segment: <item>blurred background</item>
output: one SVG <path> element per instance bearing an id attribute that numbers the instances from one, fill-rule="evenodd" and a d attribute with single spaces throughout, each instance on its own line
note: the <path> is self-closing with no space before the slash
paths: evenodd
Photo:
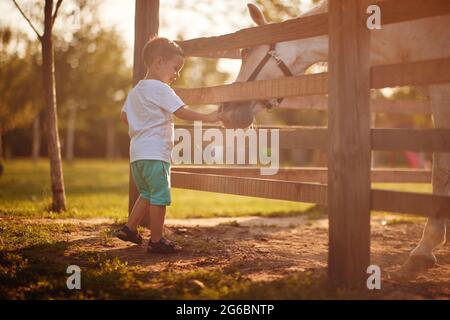
<path id="1" fill-rule="evenodd" d="M 118 116 L 127 93 L 131 88 L 134 33 L 134 0 L 64 0 L 54 30 L 56 88 L 59 128 L 63 160 L 70 162 L 78 158 L 126 159 L 128 155 L 128 141 L 127 128 L 118 121 Z M 43 94 L 41 70 L 42 65 L 39 41 L 11 0 L 0 0 L 0 9 L 3 13 L 0 26 L 0 159 L 29 158 L 36 159 L 47 156 Z M 214 1 L 210 0 L 160 0 L 160 36 L 178 40 L 229 33 L 254 25 L 248 14 L 245 0 Z M 189 58 L 175 87 L 195 87 L 216 85 L 232 82 L 236 76 L 240 65 L 240 60 L 220 59 Z M 327 126 L 326 111 L 297 110 L 275 110 L 259 114 L 255 124 L 300 125 Z M 269 22 L 279 22 L 296 16 L 312 7 L 318 1 L 304 0 L 258 0 L 253 2 L 263 10 Z M 431 117 L 427 115 L 405 115 L 388 113 L 375 115 L 374 124 L 380 127 L 408 127 L 425 128 L 432 127 Z M 404 166 L 420 168 L 429 166 L 431 154 L 377 152 L 377 165 Z M 326 155 L 318 151 L 299 150 L 295 151 L 287 150 L 280 156 L 284 165 L 299 165 L 326 166 Z M 17 1 L 33 23 L 42 31 L 43 1 L 33 0 Z M 412 88 L 406 87 L 377 92 L 373 94 L 382 97 L 411 100 L 425 98 Z"/>

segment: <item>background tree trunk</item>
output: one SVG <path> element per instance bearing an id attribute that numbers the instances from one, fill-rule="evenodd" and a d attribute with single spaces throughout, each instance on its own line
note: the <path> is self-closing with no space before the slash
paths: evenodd
<path id="1" fill-rule="evenodd" d="M 4 155 L 3 152 L 3 136 L 2 125 L 0 122 L 0 161 L 3 160 Z"/>
<path id="2" fill-rule="evenodd" d="M 76 106 L 72 105 L 69 109 L 69 115 L 67 128 L 66 145 L 66 160 L 69 162 L 73 162 L 74 158 L 74 153 L 75 135 L 75 131 L 76 115 L 77 111 Z"/>
<path id="3" fill-rule="evenodd" d="M 137 84 L 142 79 L 145 77 L 146 68 L 142 59 L 142 50 L 149 39 L 158 34 L 159 28 L 159 0 L 136 0 L 135 7 L 135 32 L 134 55 L 133 78 L 133 86 Z M 131 170 L 130 168 L 129 179 L 129 212 L 130 214 L 134 204 L 139 195 L 131 174 Z M 150 220 L 148 214 L 141 225 L 149 227 Z"/>
<path id="4" fill-rule="evenodd" d="M 52 211 L 57 212 L 61 212 L 66 210 L 66 203 L 62 169 L 60 142 L 59 137 L 55 94 L 54 71 L 53 46 L 52 43 L 52 18 L 53 0 L 46 0 L 45 5 L 45 9 L 44 34 L 41 41 L 43 62 L 43 77 L 46 112 L 48 128 L 47 132 L 48 148 L 50 163 L 51 185 L 53 198 L 52 205 Z"/>
<path id="5" fill-rule="evenodd" d="M 115 158 L 116 156 L 116 137 L 115 126 L 117 119 L 113 118 L 109 118 L 108 120 L 107 118 L 106 137 L 106 159 L 111 160 Z"/>
<path id="6" fill-rule="evenodd" d="M 3 159 L 3 137 L 2 126 L 0 122 L 0 176 L 4 175 L 3 174 L 4 169 L 2 161 Z"/>
<path id="7" fill-rule="evenodd" d="M 40 132 L 41 128 L 40 121 L 40 115 L 39 112 L 33 122 L 32 131 L 32 156 L 33 162 L 37 162 L 39 158 L 40 154 Z"/>

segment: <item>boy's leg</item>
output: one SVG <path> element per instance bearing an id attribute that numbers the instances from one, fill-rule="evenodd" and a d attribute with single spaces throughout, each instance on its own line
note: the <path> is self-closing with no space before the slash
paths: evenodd
<path id="1" fill-rule="evenodd" d="M 139 196 L 134 205 L 131 213 L 128 218 L 128 221 L 126 225 L 130 230 L 135 231 L 136 231 L 137 227 L 142 220 L 145 216 L 149 209 L 149 201 L 144 198 L 141 196 Z"/>
<path id="2" fill-rule="evenodd" d="M 157 243 L 162 237 L 164 225 L 166 209 L 166 205 L 154 205 L 150 203 L 150 220 L 151 238 L 151 242 Z"/>
<path id="3" fill-rule="evenodd" d="M 151 237 L 149 242 L 147 251 L 150 253 L 174 253 L 182 249 L 174 243 L 166 239 L 163 235 L 164 224 L 165 220 L 166 206 L 171 204 L 170 185 L 170 164 L 163 161 L 155 161 L 149 164 L 149 171 L 147 183 L 151 192 L 150 201 L 150 221 Z"/>
<path id="4" fill-rule="evenodd" d="M 141 236 L 137 231 L 137 227 L 140 222 L 148 211 L 149 206 L 149 202 L 143 196 L 139 196 L 134 205 L 131 213 L 129 216 L 128 221 L 126 225 L 116 232 L 116 237 L 124 241 L 132 242 L 136 244 L 141 244 L 143 240 Z"/>
<path id="5" fill-rule="evenodd" d="M 163 231 L 165 218 L 166 206 L 164 205 L 156 205 L 150 204 L 150 220 L 151 238 L 150 238 L 147 251 L 150 253 L 174 253 L 179 252 L 182 248 L 175 243 L 163 237 Z"/>

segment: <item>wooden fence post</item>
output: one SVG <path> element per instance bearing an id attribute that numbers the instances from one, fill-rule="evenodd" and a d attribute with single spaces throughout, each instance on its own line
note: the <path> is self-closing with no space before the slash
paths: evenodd
<path id="1" fill-rule="evenodd" d="M 142 51 L 145 45 L 150 38 L 158 34 L 159 26 L 159 0 L 136 0 L 135 5 L 135 32 L 134 55 L 133 78 L 133 86 L 135 86 L 139 81 L 145 77 L 146 69 L 142 57 Z M 131 169 L 130 167 L 129 178 L 129 215 L 139 194 L 131 174 Z M 141 224 L 145 226 L 149 226 L 149 217 L 148 214 Z"/>
<path id="2" fill-rule="evenodd" d="M 370 69 L 369 54 L 370 34 L 366 24 L 366 8 L 364 0 L 334 0 L 329 2 L 329 103 L 328 186 L 329 234 L 328 283 L 333 288 L 360 288 L 366 284 L 366 270 L 370 262 L 370 178 L 371 156 L 370 121 Z"/>

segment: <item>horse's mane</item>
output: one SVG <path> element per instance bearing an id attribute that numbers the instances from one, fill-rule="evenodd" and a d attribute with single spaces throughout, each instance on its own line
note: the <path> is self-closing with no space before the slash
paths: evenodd
<path id="1" fill-rule="evenodd" d="M 328 10 L 328 0 L 323 0 L 306 12 L 303 13 L 299 15 L 299 17 L 303 17 L 315 15 L 327 12 Z"/>
<path id="2" fill-rule="evenodd" d="M 321 0 L 321 1 L 309 10 L 306 12 L 299 15 L 299 17 L 303 17 L 310 16 L 314 15 L 328 12 L 328 0 Z M 370 2 L 376 4 L 387 0 L 373 0 Z"/>

